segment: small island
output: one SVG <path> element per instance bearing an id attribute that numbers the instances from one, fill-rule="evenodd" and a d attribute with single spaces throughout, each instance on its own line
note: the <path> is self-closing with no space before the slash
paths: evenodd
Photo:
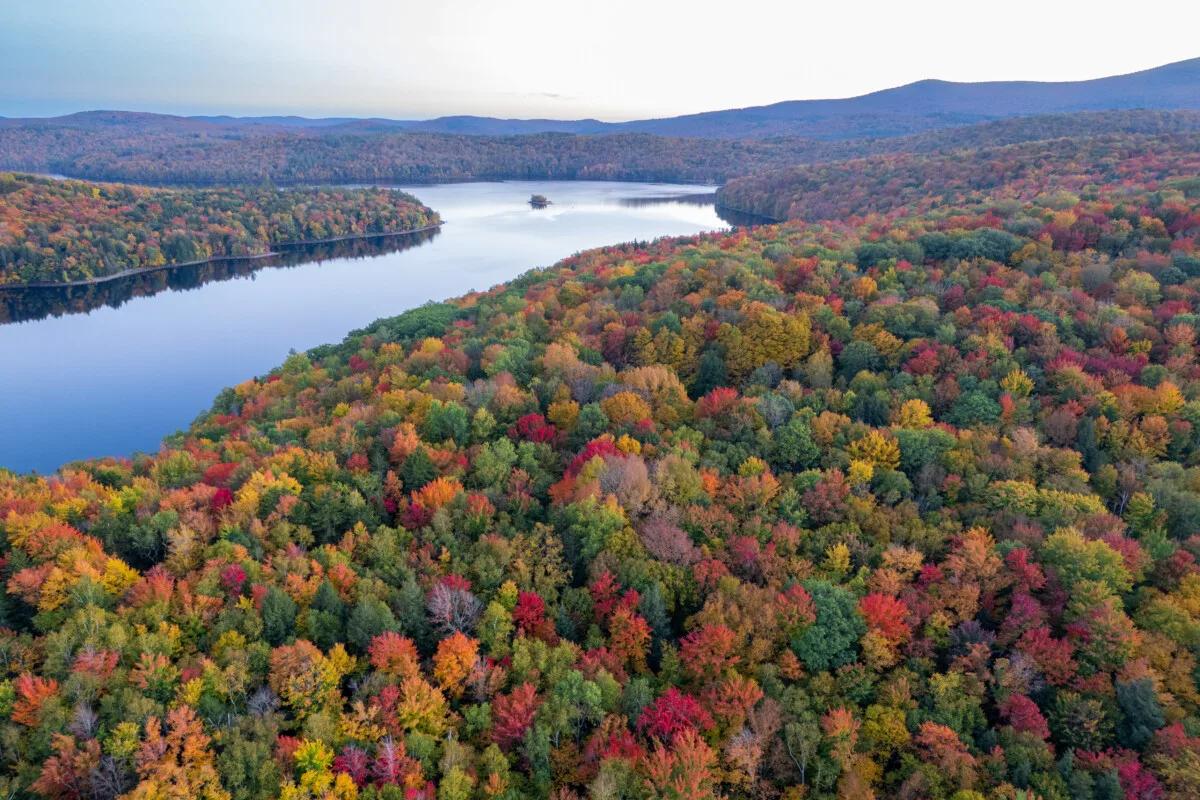
<path id="1" fill-rule="evenodd" d="M 0 288 L 55 286 L 92 284 L 134 274 L 221 259 L 251 259 L 272 255 L 276 247 L 424 231 L 442 224 L 438 214 L 409 194 L 385 188 L 238 188 L 170 189 L 0 173 Z"/>
<path id="2" fill-rule="evenodd" d="M 547 208 L 551 203 L 549 199 L 543 195 L 539 194 L 532 194 L 528 203 L 535 209 Z"/>

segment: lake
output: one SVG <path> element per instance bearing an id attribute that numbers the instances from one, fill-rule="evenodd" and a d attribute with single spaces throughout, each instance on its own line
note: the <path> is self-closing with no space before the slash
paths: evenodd
<path id="1" fill-rule="evenodd" d="M 402 187 L 441 214 L 446 223 L 439 232 L 411 237 L 392 237 L 377 244 L 349 244 L 284 256 L 272 263 L 222 262 L 76 292 L 54 290 L 21 300 L 22 309 L 10 305 L 2 320 L 52 315 L 0 325 L 0 468 L 48 473 L 70 460 L 156 450 L 161 437 L 187 426 L 223 388 L 269 371 L 294 351 L 342 340 L 349 331 L 424 303 L 483 289 L 590 247 L 727 228 L 712 206 L 712 187 L 604 182 L 515 181 Z M 531 209 L 527 199 L 537 192 L 553 202 L 545 209 Z"/>

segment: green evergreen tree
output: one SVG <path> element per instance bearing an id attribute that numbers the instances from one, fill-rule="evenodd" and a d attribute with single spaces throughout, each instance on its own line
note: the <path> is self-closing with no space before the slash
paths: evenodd
<path id="1" fill-rule="evenodd" d="M 858 641 L 866 631 L 866 625 L 858 611 L 856 598 L 847 590 L 823 580 L 810 580 L 802 584 L 811 596 L 816 610 L 816 621 L 793 639 L 792 648 L 810 671 L 826 671 L 853 662 L 856 658 Z"/>
<path id="2" fill-rule="evenodd" d="M 273 646 L 278 646 L 290 641 L 295 638 L 295 625 L 298 608 L 296 603 L 281 589 L 276 586 L 271 586 L 263 600 L 262 611 L 264 630 L 264 637 Z"/>

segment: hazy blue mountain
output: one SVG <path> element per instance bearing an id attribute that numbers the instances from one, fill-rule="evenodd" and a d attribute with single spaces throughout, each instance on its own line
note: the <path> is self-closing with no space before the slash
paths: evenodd
<path id="1" fill-rule="evenodd" d="M 716 138 L 758 138 L 792 136 L 830 140 L 889 137 L 1016 116 L 1128 109 L 1200 109 L 1200 57 L 1126 75 L 1071 82 L 1012 81 L 968 83 L 925 80 L 856 97 L 841 99 L 787 101 L 768 105 L 617 123 L 594 120 L 505 119 L 465 115 L 449 116 L 428 120 L 403 120 L 274 116 L 252 117 L 208 116 L 183 117 L 118 111 L 83 112 L 56 118 L 0 121 L 0 125 L 43 125 L 71 127 L 129 126 L 158 128 L 201 127 L 207 128 L 268 127 L 309 130 L 315 133 L 401 131 L 499 136 L 544 133 L 600 134 L 611 133 L 646 133 L 669 136 Z"/>
<path id="2" fill-rule="evenodd" d="M 1079 111 L 1126 109 L 1200 109 L 1200 57 L 1126 75 L 1073 82 L 1038 82 L 1026 81 L 959 83 L 931 79 L 847 99 L 787 101 L 766 106 L 735 109 L 627 123 L 628 128 L 657 134 L 739 138 L 781 135 L 811 136 L 817 138 L 853 138 L 894 135 L 1006 117 Z"/>

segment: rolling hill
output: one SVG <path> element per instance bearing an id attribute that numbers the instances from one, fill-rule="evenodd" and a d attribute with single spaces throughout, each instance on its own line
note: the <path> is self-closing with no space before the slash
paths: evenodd
<path id="1" fill-rule="evenodd" d="M 1133 109 L 1200 109 L 1200 57 L 1131 74 L 1074 82 L 1041 82 L 1019 81 L 969 83 L 927 80 L 847 99 L 788 101 L 765 106 L 709 112 L 664 119 L 625 123 L 633 129 L 656 134 L 738 138 L 789 135 L 828 139 L 887 136 L 1013 116 L 1095 110 Z"/>

